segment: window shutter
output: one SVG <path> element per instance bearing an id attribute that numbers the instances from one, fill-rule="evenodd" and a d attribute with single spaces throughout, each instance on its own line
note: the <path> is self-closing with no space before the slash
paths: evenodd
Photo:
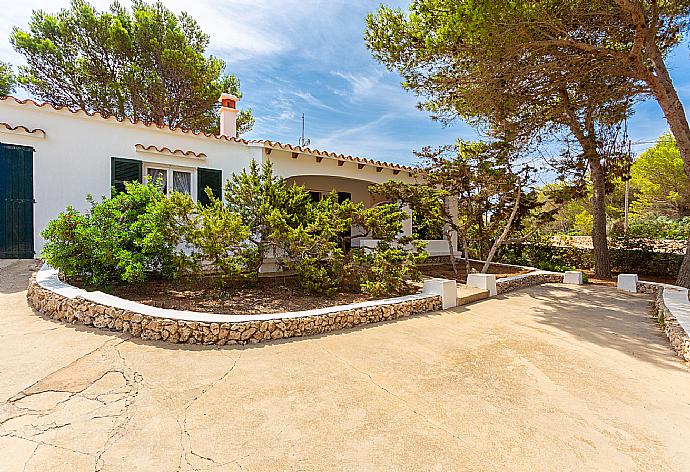
<path id="1" fill-rule="evenodd" d="M 213 169 L 197 168 L 197 199 L 202 205 L 206 205 L 210 204 L 210 200 L 206 194 L 205 188 L 209 187 L 216 198 L 221 199 L 222 197 L 222 171 Z"/>
<path id="2" fill-rule="evenodd" d="M 111 186 L 114 187 L 114 194 L 120 193 L 125 191 L 125 187 L 124 182 L 130 182 L 135 181 L 142 182 L 142 162 L 138 160 L 112 157 L 111 160 Z"/>

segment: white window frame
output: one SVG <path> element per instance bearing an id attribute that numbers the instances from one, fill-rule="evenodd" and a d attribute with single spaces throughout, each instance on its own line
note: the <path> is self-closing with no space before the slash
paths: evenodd
<path id="1" fill-rule="evenodd" d="M 166 171 L 167 182 L 167 186 L 169 193 L 173 191 L 173 171 L 184 172 L 191 174 L 191 197 L 195 202 L 197 199 L 197 167 L 189 167 L 176 165 L 164 164 L 153 162 L 143 162 L 143 175 L 144 179 L 148 179 L 148 169 L 158 169 Z"/>

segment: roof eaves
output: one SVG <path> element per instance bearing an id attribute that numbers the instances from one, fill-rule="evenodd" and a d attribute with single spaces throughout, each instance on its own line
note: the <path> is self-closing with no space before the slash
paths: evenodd
<path id="1" fill-rule="evenodd" d="M 323 157 L 327 157 L 335 159 L 355 162 L 376 167 L 384 167 L 392 169 L 414 172 L 418 169 L 414 167 L 397 164 L 349 155 L 341 154 L 304 147 L 268 140 L 249 140 L 248 144 L 257 144 L 270 149 L 277 149 Z"/>

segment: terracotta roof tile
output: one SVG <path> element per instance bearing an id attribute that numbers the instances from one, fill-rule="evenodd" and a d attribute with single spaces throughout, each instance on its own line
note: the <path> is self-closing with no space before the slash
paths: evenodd
<path id="1" fill-rule="evenodd" d="M 32 135 L 40 135 L 45 136 L 45 131 L 39 128 L 35 129 L 29 129 L 28 127 L 21 125 L 16 126 L 12 126 L 9 124 L 4 122 L 0 122 L 0 127 L 4 128 L 9 131 L 14 132 L 12 131 L 17 131 Z"/>
<path id="2" fill-rule="evenodd" d="M 135 125 L 142 125 L 148 127 L 154 127 L 162 130 L 166 130 L 178 133 L 189 134 L 196 136 L 203 136 L 209 138 L 222 139 L 233 142 L 248 144 L 247 140 L 237 138 L 233 138 L 221 135 L 215 135 L 208 133 L 181 128 L 177 128 L 166 125 L 158 125 L 152 122 L 147 122 L 142 120 L 124 119 L 106 115 L 99 112 L 89 112 L 83 109 L 75 109 L 65 106 L 58 106 L 45 102 L 39 103 L 31 99 L 20 99 L 10 96 L 0 96 L 0 101 L 14 100 L 18 104 L 25 105 L 29 104 L 39 108 L 47 107 L 59 111 L 66 110 L 76 115 L 81 114 L 82 116 L 93 117 L 109 120 L 113 120 L 122 123 L 129 123 Z"/>
<path id="3" fill-rule="evenodd" d="M 162 153 L 167 153 L 177 155 L 182 155 L 186 157 L 192 157 L 200 159 L 206 158 L 207 156 L 205 153 L 201 152 L 198 153 L 190 150 L 185 151 L 181 149 L 173 149 L 166 147 L 162 147 L 160 148 L 154 145 L 145 145 L 139 143 L 135 144 L 135 149 L 142 151 Z"/>

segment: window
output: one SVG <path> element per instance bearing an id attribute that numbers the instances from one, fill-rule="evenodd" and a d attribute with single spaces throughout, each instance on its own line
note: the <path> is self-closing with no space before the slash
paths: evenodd
<path id="1" fill-rule="evenodd" d="M 309 190 L 310 197 L 311 201 L 315 203 L 319 201 L 328 197 L 333 192 L 323 191 Z M 337 202 L 342 203 L 347 200 L 352 200 L 352 195 L 348 192 L 337 192 Z"/>
<path id="2" fill-rule="evenodd" d="M 177 171 L 176 169 L 173 173 L 173 191 L 184 193 L 191 195 L 191 172 Z"/>
<path id="3" fill-rule="evenodd" d="M 167 194 L 172 190 L 178 192 L 192 195 L 193 191 L 192 186 L 192 170 L 183 170 L 154 164 L 145 167 L 145 174 L 147 177 L 147 181 L 159 185 L 162 191 Z"/>
<path id="4" fill-rule="evenodd" d="M 163 169 L 153 168 L 147 168 L 147 178 L 148 182 L 152 183 L 157 186 L 160 187 L 163 193 L 168 193 L 168 175 L 167 170 Z"/>

